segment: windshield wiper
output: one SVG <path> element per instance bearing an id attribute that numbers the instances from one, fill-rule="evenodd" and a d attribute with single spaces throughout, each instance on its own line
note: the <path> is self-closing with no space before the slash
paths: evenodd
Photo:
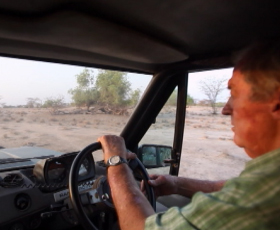
<path id="1" fill-rule="evenodd" d="M 33 159 L 44 159 L 52 157 L 54 157 L 54 155 L 49 155 L 47 156 L 43 156 L 28 158 L 10 158 L 0 159 L 0 164 L 4 164 L 13 163 L 22 162 L 31 161 Z"/>

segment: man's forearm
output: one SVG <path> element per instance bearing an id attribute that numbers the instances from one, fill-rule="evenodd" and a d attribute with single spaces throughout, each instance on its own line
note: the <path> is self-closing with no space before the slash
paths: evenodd
<path id="1" fill-rule="evenodd" d="M 120 226 L 122 230 L 131 229 L 133 224 L 133 229 L 144 229 L 145 222 L 146 218 L 154 213 L 152 208 L 148 201 L 139 188 L 135 180 L 129 167 L 125 163 L 117 166 L 109 166 L 107 175 L 111 190 L 113 201 L 118 215 Z M 133 223 L 130 218 L 130 217 L 133 217 Z"/>
<path id="2" fill-rule="evenodd" d="M 223 186 L 226 181 L 223 180 L 219 181 L 215 181 L 199 180 L 186 178 L 178 177 L 176 178 L 176 182 L 177 192 L 175 193 L 188 197 L 192 197 L 195 193 L 200 191 L 205 193 L 209 193 L 217 191 L 219 191 Z"/>

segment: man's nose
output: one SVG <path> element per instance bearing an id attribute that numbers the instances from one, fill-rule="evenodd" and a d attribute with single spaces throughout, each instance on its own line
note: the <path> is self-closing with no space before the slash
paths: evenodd
<path id="1" fill-rule="evenodd" d="M 232 113 L 231 100 L 229 97 L 229 99 L 225 105 L 222 110 L 222 114 L 225 115 L 231 115 Z"/>

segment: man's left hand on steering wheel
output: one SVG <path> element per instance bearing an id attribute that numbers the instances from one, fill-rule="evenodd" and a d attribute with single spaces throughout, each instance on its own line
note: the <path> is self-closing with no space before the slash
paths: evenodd
<path id="1" fill-rule="evenodd" d="M 104 156 L 104 161 L 106 165 L 110 157 L 115 156 L 119 156 L 123 158 L 124 159 L 132 159 L 136 158 L 136 154 L 131 152 L 127 150 L 125 145 L 124 140 L 122 137 L 113 135 L 107 135 L 98 138 L 98 142 L 100 142 L 101 143 Z"/>

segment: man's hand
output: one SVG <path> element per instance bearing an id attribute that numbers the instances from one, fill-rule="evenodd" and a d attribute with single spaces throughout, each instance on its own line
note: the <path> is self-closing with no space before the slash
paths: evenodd
<path id="1" fill-rule="evenodd" d="M 109 167 L 107 171 L 107 178 L 110 186 L 112 198 L 119 219 L 120 229 L 125 230 L 135 229 L 136 230 L 143 230 L 144 228 L 146 218 L 154 213 L 153 209 L 146 198 L 140 190 L 138 185 L 135 180 L 131 171 L 127 164 L 120 164 L 120 165 Z M 118 156 L 122 157 L 126 159 L 132 159 L 137 156 L 133 153 L 127 151 L 124 140 L 122 137 L 110 135 L 99 137 L 98 140 L 101 143 L 104 154 L 104 160 L 106 164 L 108 160 L 111 156 Z"/>
<path id="2" fill-rule="evenodd" d="M 167 195 L 176 194 L 177 192 L 177 177 L 169 175 L 150 175 L 150 180 L 147 182 L 154 188 L 155 196 L 157 197 Z M 141 188 L 142 192 L 145 192 L 144 184 L 142 180 L 141 184 Z"/>
<path id="3" fill-rule="evenodd" d="M 127 150 L 125 144 L 124 140 L 122 137 L 113 135 L 104 135 L 106 136 L 99 137 L 98 140 L 101 143 L 103 152 L 104 154 L 104 162 L 107 163 L 108 159 L 112 156 L 116 156 L 116 155 L 124 158 L 125 159 L 132 159 L 136 157 L 137 156 L 133 153 Z"/>

